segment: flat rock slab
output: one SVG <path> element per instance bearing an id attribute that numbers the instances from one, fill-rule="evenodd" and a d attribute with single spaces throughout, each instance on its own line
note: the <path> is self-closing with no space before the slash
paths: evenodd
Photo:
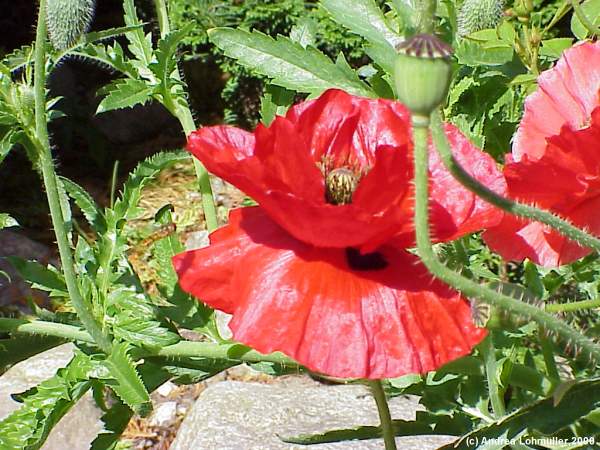
<path id="1" fill-rule="evenodd" d="M 377 425 L 379 421 L 375 403 L 366 387 L 357 385 L 343 385 L 329 386 L 303 382 L 281 384 L 266 384 L 223 381 L 208 387 L 201 395 L 185 419 L 170 450 L 305 450 L 310 447 L 284 443 L 275 435 L 290 436 L 319 433 L 324 431 L 361 425 Z M 398 448 L 416 450 L 433 450 L 456 439 L 450 436 L 412 436 L 397 438 Z M 378 439 L 313 445 L 310 449 L 321 450 L 384 450 L 383 440 Z M 412 420 L 419 409 L 416 398 L 396 397 L 389 402 L 393 418 Z"/>
<path id="2" fill-rule="evenodd" d="M 53 376 L 59 368 L 65 367 L 73 356 L 73 345 L 65 344 L 39 354 L 12 367 L 0 377 L 0 421 L 20 407 L 20 403 L 12 400 L 11 394 L 22 392 Z M 89 392 L 68 412 L 51 432 L 41 450 L 88 450 L 92 441 L 103 428 L 103 424 L 100 420 L 101 412 L 96 406 Z"/>

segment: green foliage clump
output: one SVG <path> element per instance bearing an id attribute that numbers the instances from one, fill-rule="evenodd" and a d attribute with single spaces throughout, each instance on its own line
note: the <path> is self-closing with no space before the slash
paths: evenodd
<path id="1" fill-rule="evenodd" d="M 260 99 L 267 78 L 251 70 L 241 66 L 234 60 L 223 55 L 222 51 L 208 43 L 207 32 L 210 28 L 227 26 L 259 31 L 273 37 L 280 35 L 289 35 L 293 27 L 307 20 L 311 22 L 317 31 L 315 46 L 334 59 L 341 51 L 345 54 L 350 64 L 356 66 L 363 62 L 364 54 L 362 47 L 364 39 L 348 31 L 332 20 L 325 10 L 312 1 L 294 0 L 250 0 L 246 1 L 228 0 L 202 0 L 193 3 L 185 0 L 171 0 L 169 13 L 175 29 L 193 24 L 189 33 L 183 40 L 183 45 L 187 47 L 188 59 L 199 60 L 206 64 L 216 64 L 223 73 L 228 75 L 221 94 L 224 104 L 225 122 L 238 124 L 252 128 L 258 120 L 260 111 Z"/>

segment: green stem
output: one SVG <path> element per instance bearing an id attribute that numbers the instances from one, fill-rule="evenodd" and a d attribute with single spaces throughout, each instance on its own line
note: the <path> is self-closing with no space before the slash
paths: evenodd
<path id="1" fill-rule="evenodd" d="M 586 300 L 573 302 L 561 303 L 550 303 L 545 305 L 545 310 L 552 313 L 567 312 L 577 311 L 585 309 L 590 309 L 600 307 L 600 299 L 595 299 L 591 300 Z"/>
<path id="2" fill-rule="evenodd" d="M 484 359 L 487 383 L 489 396 L 492 406 L 493 413 L 496 419 L 503 417 L 506 413 L 504 402 L 501 396 L 501 390 L 497 378 L 498 368 L 492 335 L 490 332 L 479 347 Z"/>
<path id="3" fill-rule="evenodd" d="M 194 158 L 194 167 L 199 186 L 203 206 L 203 210 L 208 231 L 213 231 L 218 227 L 217 214 L 208 172 L 201 162 Z M 172 98 L 164 98 L 165 105 L 170 112 L 178 119 L 186 136 L 197 129 L 188 102 L 184 101 L 175 102 Z M 164 0 L 154 0 L 155 8 L 162 39 L 170 32 L 170 26 L 167 7 Z M 174 76 L 180 81 L 181 78 L 177 69 Z"/>
<path id="4" fill-rule="evenodd" d="M 420 33 L 424 33 L 433 34 L 435 27 L 435 14 L 437 6 L 437 0 L 421 0 L 421 4 L 419 30 Z"/>
<path id="5" fill-rule="evenodd" d="M 381 425 L 382 436 L 385 444 L 385 450 L 395 450 L 397 449 L 395 441 L 395 433 L 393 424 L 387 401 L 386 395 L 380 380 L 370 380 L 366 383 L 369 385 L 377 406 Z"/>
<path id="6" fill-rule="evenodd" d="M 110 352 L 111 342 L 93 316 L 89 306 L 82 297 L 77 283 L 72 255 L 63 218 L 57 183 L 57 178 L 51 153 L 47 127 L 45 86 L 46 40 L 46 25 L 45 16 L 46 0 L 40 0 L 35 46 L 34 87 L 35 101 L 35 126 L 36 142 L 39 152 L 39 161 L 49 206 L 51 218 L 57 241 L 61 263 L 69 295 L 77 315 L 96 343 L 103 351 Z"/>
<path id="7" fill-rule="evenodd" d="M 600 361 L 600 346 L 585 336 L 573 330 L 566 324 L 550 314 L 533 305 L 499 293 L 491 289 L 465 278 L 449 269 L 438 260 L 433 250 L 433 245 L 430 238 L 428 211 L 428 162 L 428 117 L 413 117 L 415 179 L 415 228 L 418 253 L 424 264 L 434 276 L 453 287 L 467 297 L 476 298 L 495 307 L 519 317 L 526 318 L 535 322 L 554 333 L 566 343 L 584 354 L 592 361 Z"/>
<path id="8" fill-rule="evenodd" d="M 585 28 L 593 35 L 600 36 L 600 27 L 597 26 L 592 22 L 590 20 L 582 9 L 580 5 L 579 0 L 571 0 L 571 4 L 574 10 L 576 16 Z"/>
<path id="9" fill-rule="evenodd" d="M 159 356 L 177 359 L 190 357 L 228 360 L 252 363 L 267 362 L 278 364 L 292 368 L 300 368 L 297 362 L 280 353 L 264 354 L 258 352 L 240 344 L 217 344 L 208 342 L 186 341 L 181 341 L 175 344 L 155 350 L 136 349 L 134 355 L 138 358 L 153 356 Z M 93 344 L 94 340 L 90 334 L 78 327 L 71 325 L 38 320 L 30 321 L 20 319 L 0 318 L 0 331 L 33 335 L 42 335 L 53 336 L 73 341 L 79 341 Z"/>
<path id="10" fill-rule="evenodd" d="M 518 216 L 535 220 L 555 229 L 565 236 L 583 246 L 600 251 L 600 239 L 572 225 L 567 221 L 558 217 L 547 211 L 537 209 L 531 206 L 522 204 L 501 196 L 491 190 L 469 175 L 463 167 L 456 160 L 452 154 L 439 114 L 437 112 L 432 115 L 431 122 L 431 131 L 434 144 L 447 170 L 466 188 L 493 205 L 505 211 Z"/>

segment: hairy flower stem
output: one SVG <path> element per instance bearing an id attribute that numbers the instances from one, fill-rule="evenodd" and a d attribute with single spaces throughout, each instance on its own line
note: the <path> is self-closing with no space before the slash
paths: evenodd
<path id="1" fill-rule="evenodd" d="M 35 125 L 36 145 L 39 155 L 39 163 L 46 192 L 51 218 L 57 241 L 62 268 L 71 302 L 79 318 L 99 348 L 105 352 L 110 352 L 111 342 L 103 331 L 101 326 L 95 319 L 88 304 L 82 298 L 76 278 L 73 259 L 60 203 L 56 172 L 52 158 L 47 126 L 45 84 L 46 77 L 45 72 L 46 56 L 45 52 L 46 44 L 46 27 L 45 16 L 46 0 L 40 0 L 35 46 L 34 81 L 35 109 Z"/>
<path id="2" fill-rule="evenodd" d="M 598 308 L 600 307 L 600 299 L 594 299 L 590 300 L 586 300 L 573 302 L 563 303 L 550 303 L 545 305 L 545 310 L 549 312 L 557 313 L 562 312 L 570 312 L 583 310 L 587 309 Z"/>
<path id="3" fill-rule="evenodd" d="M 429 200 L 428 145 L 428 135 L 429 117 L 413 116 L 413 125 L 415 180 L 415 228 L 418 253 L 424 264 L 433 275 L 468 297 L 478 299 L 512 315 L 534 321 L 560 339 L 568 346 L 575 349 L 594 363 L 600 360 L 600 346 L 585 336 L 572 329 L 565 323 L 550 314 L 531 304 L 497 292 L 459 275 L 440 262 L 433 251 L 433 245 L 430 238 L 430 231 L 428 213 Z"/>
<path id="4" fill-rule="evenodd" d="M 492 334 L 490 333 L 480 345 L 480 350 L 484 359 L 485 365 L 486 376 L 488 387 L 489 398 L 491 402 L 493 414 L 496 419 L 503 417 L 506 413 L 504 402 L 501 396 L 501 392 L 497 377 L 498 368 Z"/>
<path id="5" fill-rule="evenodd" d="M 538 209 L 531 206 L 522 204 L 501 196 L 491 190 L 469 175 L 453 156 L 438 112 L 431 116 L 431 132 L 434 145 L 448 171 L 465 187 L 486 201 L 503 210 L 518 216 L 535 220 L 551 227 L 570 239 L 585 247 L 600 251 L 600 239 L 574 226 L 567 221 L 556 216 L 550 212 Z"/>
<path id="6" fill-rule="evenodd" d="M 370 380 L 366 382 L 369 385 L 377 406 L 381 424 L 382 437 L 383 437 L 385 445 L 385 450 L 395 450 L 397 449 L 395 441 L 395 433 L 387 401 L 386 395 L 380 380 Z"/>
<path id="7" fill-rule="evenodd" d="M 580 0 L 571 0 L 571 4 L 574 10 L 576 16 L 589 33 L 594 34 L 592 35 L 600 36 L 600 27 L 596 26 L 587 16 L 583 10 L 580 5 Z"/>
<path id="8" fill-rule="evenodd" d="M 297 362 L 280 353 L 264 354 L 258 352 L 240 344 L 220 344 L 208 342 L 186 341 L 181 341 L 175 344 L 157 349 L 156 351 L 136 348 L 133 352 L 133 357 L 140 358 L 155 356 L 161 356 L 177 360 L 189 357 L 219 359 L 252 363 L 267 362 L 278 364 L 291 368 L 300 368 Z M 20 319 L 0 318 L 0 331 L 4 331 L 17 334 L 40 335 L 52 336 L 72 341 L 79 341 L 94 344 L 94 340 L 90 334 L 78 327 L 71 325 L 37 320 L 31 321 Z"/>
<path id="9" fill-rule="evenodd" d="M 193 158 L 195 171 L 198 182 L 201 195 L 204 214 L 208 231 L 213 231 L 218 227 L 217 216 L 212 189 L 208 172 L 199 160 Z M 186 136 L 197 129 L 188 102 L 176 102 L 171 98 L 165 98 L 165 106 L 179 121 Z M 164 0 L 154 0 L 154 3 L 159 25 L 161 37 L 164 38 L 170 31 L 170 26 L 167 7 Z M 178 70 L 176 70 L 174 75 L 179 81 L 181 78 Z"/>

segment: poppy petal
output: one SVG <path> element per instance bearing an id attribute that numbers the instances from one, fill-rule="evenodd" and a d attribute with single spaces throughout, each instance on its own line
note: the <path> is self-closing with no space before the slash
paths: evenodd
<path id="1" fill-rule="evenodd" d="M 600 42 L 593 43 L 587 42 L 575 46 L 565 51 L 555 67 L 542 73 L 538 79 L 539 89 L 526 99 L 524 116 L 516 133 L 512 151 L 515 161 L 520 161 L 525 154 L 532 160 L 540 159 L 545 151 L 547 138 L 558 134 L 565 124 L 576 130 L 585 127 L 592 111 L 600 102 L 599 96 L 600 82 Z"/>
<path id="2" fill-rule="evenodd" d="M 230 325 L 236 339 L 262 352 L 282 351 L 310 369 L 334 376 L 357 378 L 384 378 L 434 370 L 445 363 L 468 353 L 485 335 L 486 331 L 473 325 L 469 306 L 460 296 L 432 279 L 415 256 L 387 247 L 380 251 L 388 266 L 376 270 L 356 270 L 344 249 L 321 249 L 307 245 L 293 238 L 270 219 L 261 208 L 245 208 L 229 226 L 224 239 L 217 244 L 233 248 L 241 242 L 239 253 L 229 256 L 229 268 L 224 268 L 233 298 L 225 301 L 226 291 L 213 289 L 215 275 L 222 266 L 223 260 L 215 260 L 211 247 L 199 250 L 189 267 L 184 256 L 175 259 L 179 277 L 186 278 L 186 272 L 193 270 L 193 280 L 182 283 L 182 289 L 194 288 L 193 293 L 212 306 L 221 307 L 225 304 L 234 315 Z M 217 274 L 219 282 L 225 277 Z"/>

